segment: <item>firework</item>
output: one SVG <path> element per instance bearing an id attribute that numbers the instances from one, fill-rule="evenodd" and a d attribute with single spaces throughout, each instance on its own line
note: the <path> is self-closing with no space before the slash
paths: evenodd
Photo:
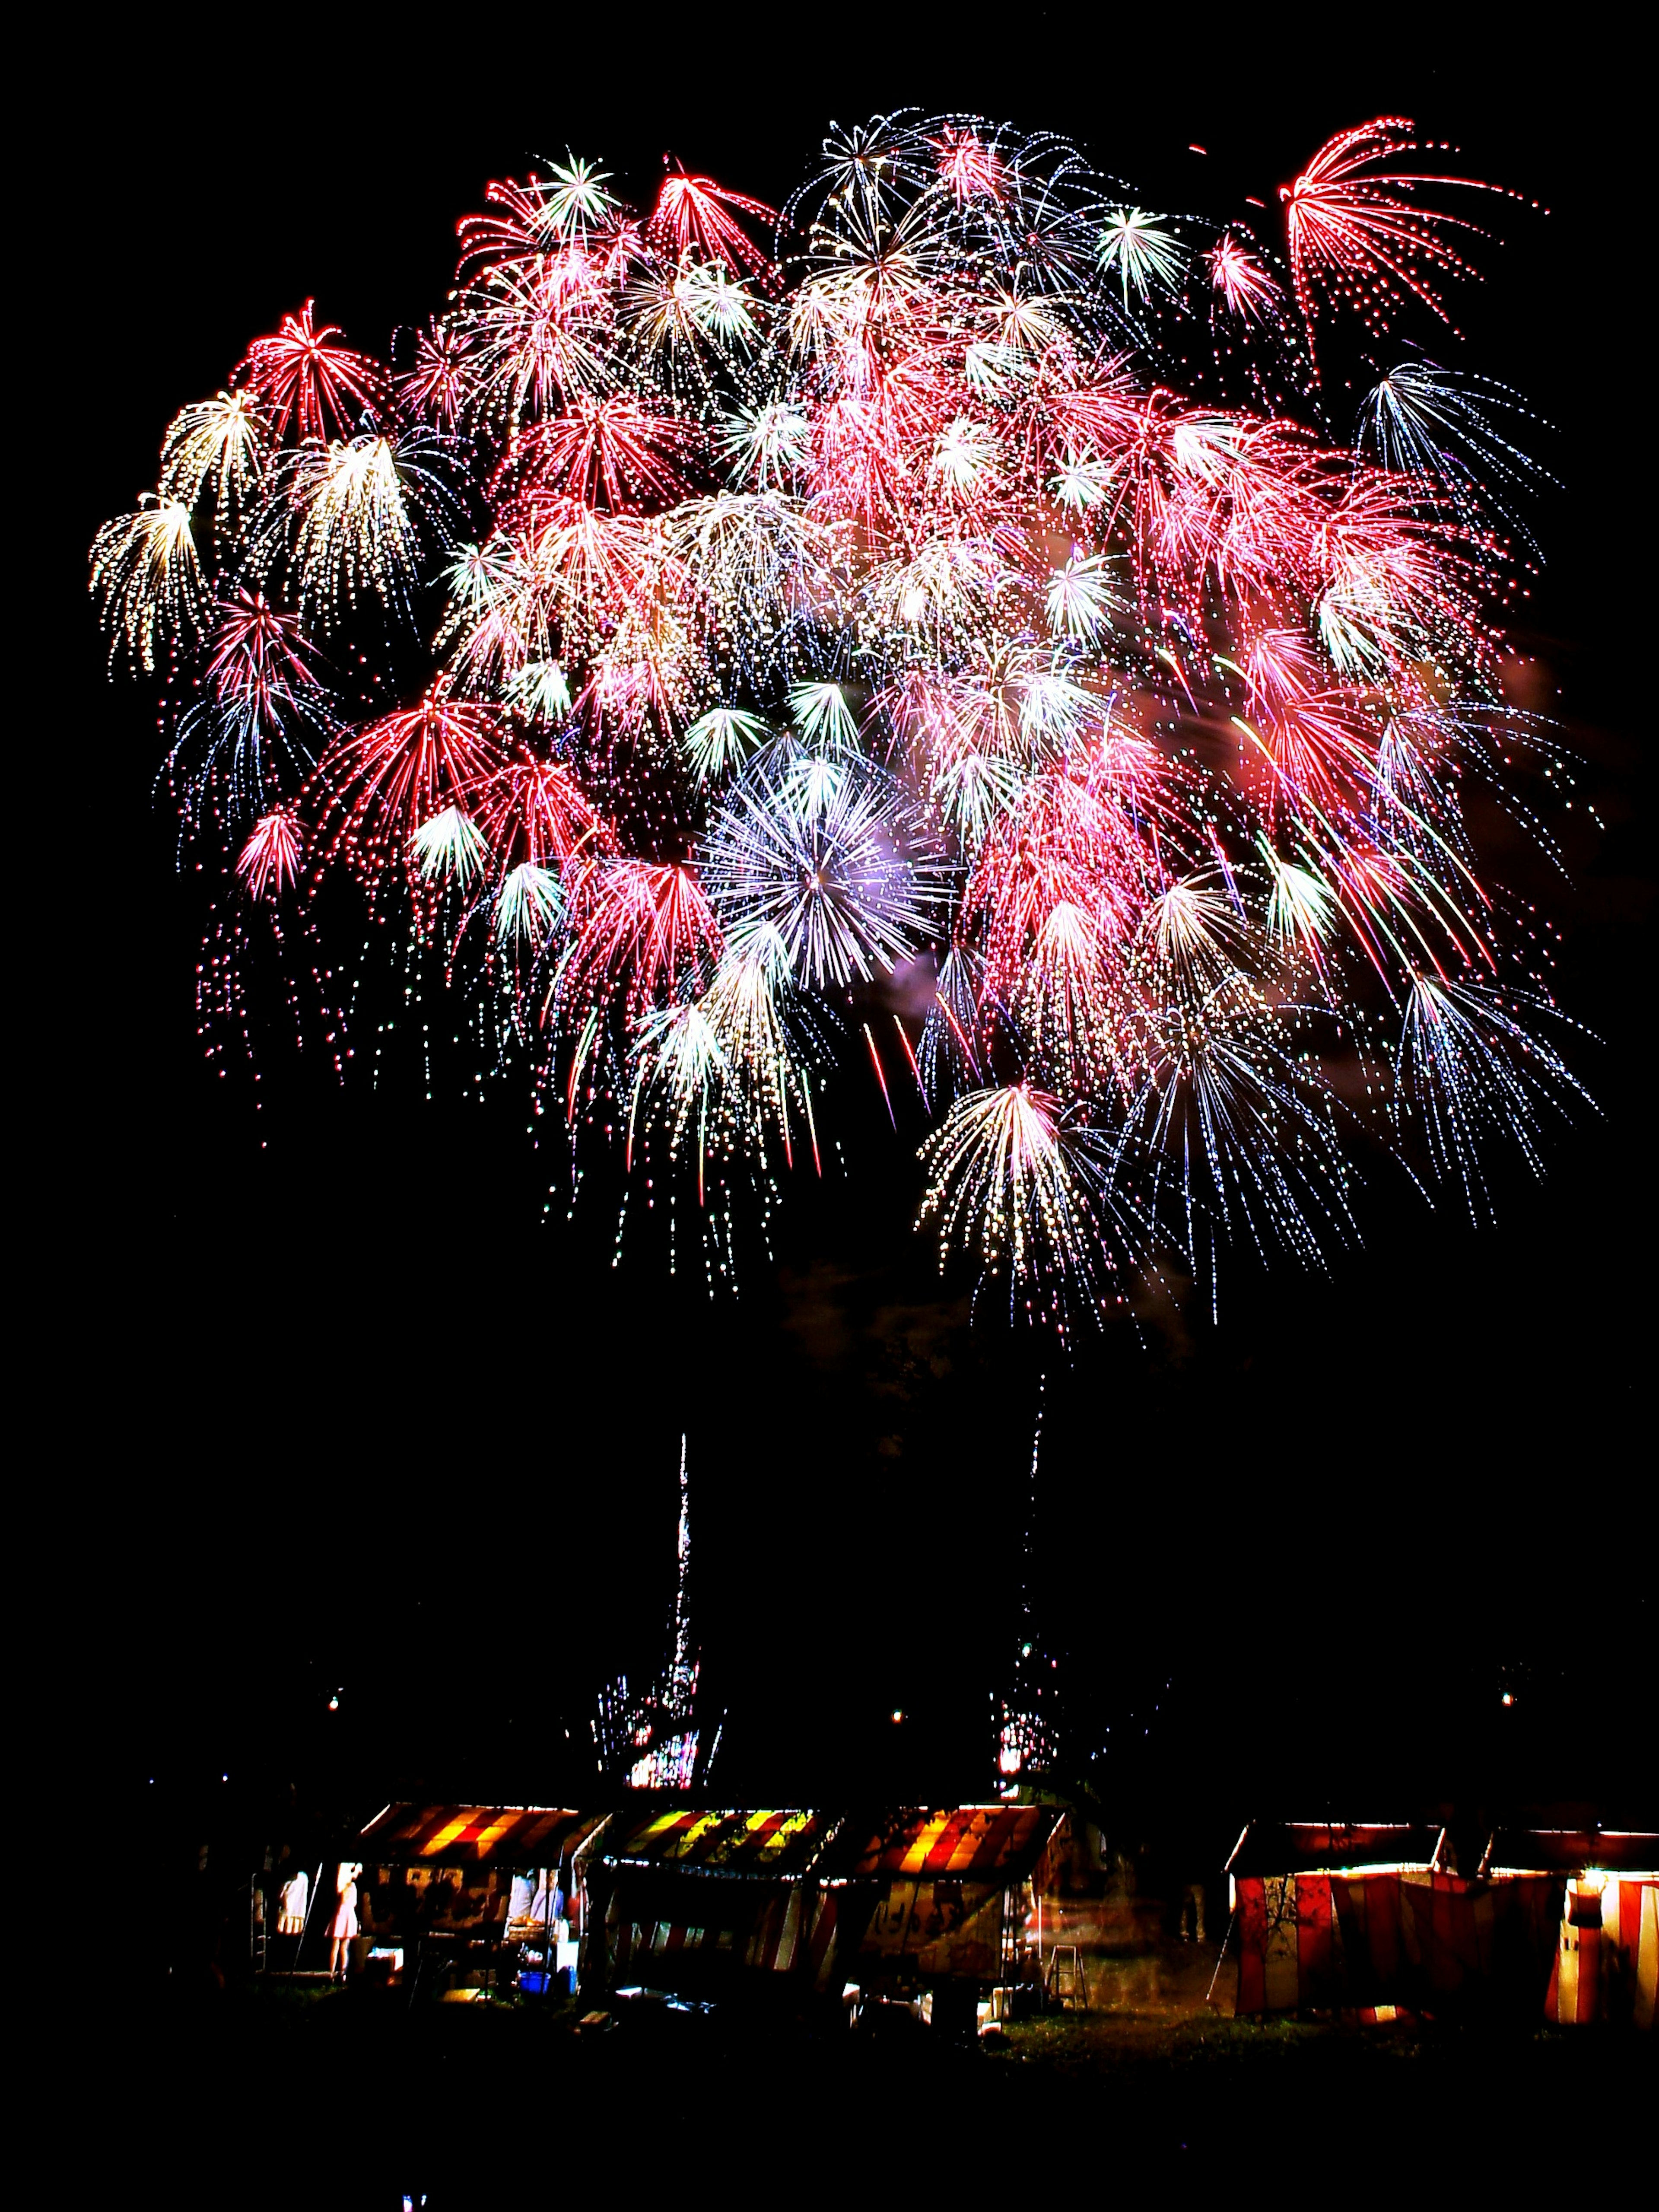
<path id="1" fill-rule="evenodd" d="M 1322 147 L 1305 171 L 1279 193 L 1285 209 L 1291 275 L 1314 358 L 1318 296 L 1328 293 L 1356 311 L 1376 334 L 1387 330 L 1393 311 L 1410 299 L 1449 326 L 1450 319 L 1437 286 L 1444 279 L 1471 276 L 1476 272 L 1452 240 L 1480 235 L 1473 222 L 1424 207 L 1415 197 L 1421 187 L 1454 186 L 1489 191 L 1499 189 L 1455 175 L 1425 173 L 1382 166 L 1419 150 L 1411 119 L 1387 116 L 1342 132 Z"/>
<path id="2" fill-rule="evenodd" d="M 1155 282 L 1171 286 L 1180 274 L 1184 251 L 1174 233 L 1162 227 L 1166 218 L 1132 207 L 1115 210 L 1105 219 L 1100 235 L 1098 258 L 1103 269 L 1118 276 L 1124 306 L 1127 307 L 1132 287 L 1138 299 L 1146 299 Z"/>
<path id="3" fill-rule="evenodd" d="M 1540 465 L 1516 444 L 1508 427 L 1517 416 L 1537 421 L 1516 394 L 1492 379 L 1449 369 L 1424 359 L 1397 362 L 1367 395 L 1360 412 L 1358 449 L 1392 473 L 1423 486 L 1428 500 L 1449 500 L 1464 529 L 1477 536 L 1498 524 L 1530 544 L 1534 541 L 1520 514 L 1521 498 L 1546 478 Z"/>
<path id="4" fill-rule="evenodd" d="M 936 1224 L 943 1265 L 959 1251 L 978 1266 L 981 1280 L 1006 1279 L 1011 1310 L 1033 1297 L 1053 1301 L 1055 1316 L 1064 1322 L 1068 1297 L 1097 1303 L 1111 1262 L 1102 1218 L 1106 1188 L 1084 1131 L 1072 1125 L 1058 1099 L 1022 1084 L 970 1093 L 956 1101 L 945 1121 L 923 1148 L 931 1182 L 921 1212 L 923 1224 Z"/>
<path id="5" fill-rule="evenodd" d="M 257 820 L 235 866 L 254 899 L 263 899 L 269 892 L 273 896 L 298 881 L 302 842 L 297 823 L 289 810 L 280 810 Z"/>
<path id="6" fill-rule="evenodd" d="M 184 408 L 170 425 L 161 447 L 161 492 L 192 511 L 210 496 L 216 528 L 228 529 L 257 492 L 270 460 L 271 437 L 261 408 L 245 392 L 221 392 L 212 400 Z"/>
<path id="7" fill-rule="evenodd" d="M 199 634 L 206 619 L 204 580 L 188 504 L 164 492 L 142 494 L 137 509 L 113 519 L 100 528 L 92 548 L 91 584 L 108 638 L 112 663 L 124 649 L 147 673 L 155 670 L 158 648 L 187 647 Z"/>
<path id="8" fill-rule="evenodd" d="M 353 408 L 369 406 L 380 383 L 380 370 L 369 358 L 328 342 L 343 335 L 335 326 L 313 327 L 314 301 L 308 300 L 298 315 L 284 315 L 276 335 L 255 340 L 235 372 L 263 402 L 278 436 L 292 428 L 298 440 L 322 440 L 350 426 Z"/>
<path id="9" fill-rule="evenodd" d="M 426 519 L 441 537 L 450 502 L 438 465 L 447 441 L 418 426 L 391 437 L 375 429 L 325 447 L 312 440 L 283 458 L 279 471 L 284 498 L 272 506 L 264 542 L 267 562 L 282 562 L 298 577 L 295 595 L 301 616 L 314 621 L 337 617 L 366 593 L 406 616 L 420 568 L 421 539 L 417 524 Z"/>
<path id="10" fill-rule="evenodd" d="M 461 222 L 454 292 L 381 366 L 302 307 L 167 430 L 157 489 L 98 533 L 91 581 L 112 659 L 165 680 L 171 785 L 192 834 L 223 842 L 226 892 L 308 963 L 352 892 L 409 947 L 406 991 L 457 990 L 577 1149 L 614 1144 L 619 1173 L 696 1205 L 714 1264 L 733 1267 L 744 1190 L 767 1218 L 790 1171 L 827 1172 L 825 1101 L 854 1081 L 872 1086 L 884 1127 L 921 1115 L 922 1224 L 1015 1313 L 1073 1327 L 1165 1250 L 1210 1280 L 1229 1242 L 1317 1259 L 1352 1224 L 1341 1097 L 1379 1100 L 1378 1133 L 1482 1207 L 1485 1152 L 1504 1142 L 1539 1166 L 1542 1117 L 1577 1086 L 1538 1028 L 1553 1009 L 1505 927 L 1462 808 L 1473 778 L 1548 843 L 1515 763 L 1559 771 L 1549 731 L 1502 700 L 1500 619 L 1539 467 L 1521 447 L 1525 404 L 1497 380 L 1410 355 L 1344 362 L 1364 400 L 1350 445 L 1331 421 L 1315 356 L 1418 313 L 1443 325 L 1475 231 L 1423 198 L 1471 181 L 1413 165 L 1412 126 L 1386 117 L 1335 136 L 1285 190 L 1282 252 L 1246 216 L 1152 213 L 1054 137 L 907 112 L 830 135 L 818 171 L 782 211 L 670 162 L 653 207 L 631 214 L 599 166 L 576 155 L 489 187 L 484 210 Z M 246 1009 L 219 951 L 204 1006 Z M 1202 353 L 1216 365 L 1200 394 L 1183 366 Z"/>
<path id="11" fill-rule="evenodd" d="M 755 763 L 734 784 L 708 832 L 711 891 L 733 947 L 743 951 L 763 944 L 776 946 L 787 968 L 801 984 L 822 988 L 884 974 L 921 947 L 944 912 L 934 870 L 915 852 L 914 824 L 896 786 L 873 766 L 799 750 L 786 740 Z"/>
<path id="12" fill-rule="evenodd" d="M 1213 283 L 1232 313 L 1249 319 L 1260 319 L 1278 295 L 1279 288 L 1241 242 L 1228 234 L 1212 251 L 1207 259 Z"/>

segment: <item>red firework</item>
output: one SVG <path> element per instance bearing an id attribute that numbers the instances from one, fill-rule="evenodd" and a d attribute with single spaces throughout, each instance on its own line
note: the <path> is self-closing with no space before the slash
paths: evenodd
<path id="1" fill-rule="evenodd" d="M 675 459 L 696 443 L 696 431 L 673 414 L 626 394 L 592 395 L 579 392 L 566 411 L 538 423 L 518 442 L 503 466 L 515 475 L 520 499 L 530 501 L 563 495 L 587 506 L 603 504 L 613 512 L 643 496 L 673 501 L 688 487 Z"/>
<path id="2" fill-rule="evenodd" d="M 1279 191 L 1285 209 L 1292 280 L 1315 364 L 1316 291 L 1325 288 L 1355 308 L 1376 332 L 1387 329 L 1389 310 L 1410 295 L 1448 324 L 1450 319 L 1431 279 L 1476 274 L 1442 234 L 1453 229 L 1480 234 L 1473 223 L 1416 204 L 1413 196 L 1421 186 L 1458 185 L 1478 190 L 1498 189 L 1456 176 L 1379 170 L 1376 164 L 1418 150 L 1410 119 L 1385 116 L 1340 133 L 1319 150 L 1303 173 Z"/>
<path id="3" fill-rule="evenodd" d="M 207 673 L 219 702 L 236 705 L 264 719 L 292 683 L 306 684 L 311 677 L 302 657 L 304 647 L 298 616 L 272 608 L 263 592 L 240 591 L 219 609 L 219 619 L 212 635 Z"/>
<path id="4" fill-rule="evenodd" d="M 538 866 L 588 867 L 617 851 L 615 831 L 593 807 L 573 775 L 559 765 L 521 754 L 479 783 L 472 795 L 471 810 L 492 850 L 505 866 L 524 860 Z"/>
<path id="5" fill-rule="evenodd" d="M 277 334 L 253 341 L 234 375 L 246 382 L 269 407 L 278 435 L 285 434 L 291 422 L 298 439 L 322 439 L 350 428 L 353 401 L 359 409 L 373 404 L 381 390 L 381 371 L 369 357 L 327 342 L 343 335 L 336 326 L 313 327 L 314 300 L 307 300 L 298 316 L 284 315 Z"/>
<path id="6" fill-rule="evenodd" d="M 445 696 L 434 690 L 413 710 L 392 714 L 338 739 L 322 757 L 313 778 L 338 823 L 328 851 L 357 867 L 371 881 L 383 870 L 406 876 L 410 842 L 416 830 L 450 806 L 465 810 L 473 794 L 501 764 L 502 751 L 495 711 L 485 706 Z"/>
<path id="7" fill-rule="evenodd" d="M 694 252 L 706 260 L 729 260 L 734 269 L 761 272 L 769 266 L 767 256 L 724 210 L 729 207 L 769 222 L 776 222 L 776 211 L 765 204 L 721 187 L 710 177 L 689 174 L 677 166 L 665 179 L 647 229 L 670 239 L 678 254 Z"/>
<path id="8" fill-rule="evenodd" d="M 722 933 L 695 869 L 618 856 L 589 872 L 573 912 L 574 941 L 562 990 L 570 1004 L 597 1009 L 619 993 L 631 1021 L 652 1005 L 677 994 L 691 996 L 706 983 L 723 946 Z"/>

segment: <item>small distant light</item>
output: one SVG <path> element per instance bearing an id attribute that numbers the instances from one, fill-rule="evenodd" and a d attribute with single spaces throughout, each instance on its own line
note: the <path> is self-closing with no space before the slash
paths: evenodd
<path id="1" fill-rule="evenodd" d="M 336 1694 L 330 1697 L 328 1703 L 328 1709 L 331 1711 L 339 1710 L 339 1696 Z"/>
<path id="2" fill-rule="evenodd" d="M 1511 1692 L 1506 1691 L 1502 1693 L 1501 1703 L 1506 1707 L 1512 1706 L 1516 1701 Z"/>
<path id="3" fill-rule="evenodd" d="M 1031 1656 L 1033 1646 L 1028 1643 L 1022 1645 L 1022 1656 Z"/>
<path id="4" fill-rule="evenodd" d="M 222 1782 L 228 1782 L 228 1773 L 222 1773 Z"/>
<path id="5" fill-rule="evenodd" d="M 1194 143 L 1189 143 L 1188 150 L 1199 155 L 1206 155 L 1206 149 L 1201 146 Z"/>
<path id="6" fill-rule="evenodd" d="M 904 1717 L 902 1711 L 896 1709 L 891 1714 L 891 1722 L 896 1724 L 902 1722 Z"/>

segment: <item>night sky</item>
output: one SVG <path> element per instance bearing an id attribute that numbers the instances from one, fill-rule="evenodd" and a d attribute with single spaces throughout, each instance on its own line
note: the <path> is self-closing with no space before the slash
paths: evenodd
<path id="1" fill-rule="evenodd" d="M 981 1794 L 989 1780 L 988 1695 L 1011 1640 L 1038 1378 L 1047 1376 L 1033 1592 L 1107 1805 L 1234 1832 L 1248 1814 L 1362 1818 L 1448 1801 L 1594 1800 L 1610 1820 L 1650 1814 L 1633 1718 L 1653 1648 L 1653 1480 L 1634 1439 L 1650 1417 L 1652 678 L 1623 423 L 1645 406 L 1619 134 L 1604 58 L 1434 52 L 1421 15 L 1342 56 L 1281 21 L 1205 51 L 1197 32 L 1120 38 L 1104 14 L 1011 10 L 995 48 L 953 29 L 857 50 L 849 15 L 804 49 L 727 14 L 696 42 L 619 27 L 610 50 L 505 28 L 442 45 L 280 26 L 234 70 L 206 39 L 142 40 L 49 82 L 75 152 L 28 216 L 72 337 L 31 367 L 30 416 L 70 415 L 36 590 L 64 629 L 43 732 L 76 766 L 47 824 L 83 896 L 65 935 L 44 904 L 14 943 L 46 971 L 50 1419 L 33 1460 L 44 1494 L 69 1480 L 85 1528 L 61 1645 L 96 1686 L 94 1739 L 117 1785 L 180 1803 L 295 1779 L 366 1814 L 404 1788 L 508 1799 L 592 1790 L 580 1741 L 604 1678 L 651 1671 L 671 1599 L 678 1438 L 690 1436 L 697 1622 L 711 1698 L 730 1709 L 720 1788 L 749 1797 Z M 273 1044 L 251 1073 L 205 1060 L 191 997 L 204 903 L 150 788 L 161 751 L 145 691 L 107 685 L 82 584 L 95 525 L 150 482 L 164 424 L 305 298 L 371 352 L 444 299 L 458 216 L 481 206 L 483 182 L 572 146 L 648 199 L 665 151 L 776 204 L 799 182 L 829 123 L 906 103 L 975 110 L 1070 134 L 1152 207 L 1223 213 L 1275 191 L 1335 129 L 1391 111 L 1462 145 L 1466 168 L 1546 200 L 1549 219 L 1505 208 L 1461 307 L 1468 364 L 1518 386 L 1560 431 L 1535 449 L 1563 484 L 1534 514 L 1551 565 L 1532 602 L 1538 660 L 1606 834 L 1570 830 L 1571 889 L 1507 846 L 1493 857 L 1565 930 L 1559 994 L 1589 1031 L 1567 1054 L 1600 1103 L 1553 1135 L 1547 1182 L 1497 1165 L 1495 1228 L 1427 1205 L 1380 1158 L 1357 1209 L 1364 1238 L 1321 1279 L 1237 1263 L 1218 1321 L 1153 1297 L 1072 1363 L 938 1278 L 912 1218 L 921 1123 L 842 1086 L 850 1176 L 791 1193 L 773 1264 L 711 1298 L 695 1261 L 671 1279 L 648 1237 L 611 1268 L 612 1210 L 542 1212 L 560 1164 L 531 1147 L 522 1084 L 466 1098 L 461 1083 L 338 1085 Z"/>

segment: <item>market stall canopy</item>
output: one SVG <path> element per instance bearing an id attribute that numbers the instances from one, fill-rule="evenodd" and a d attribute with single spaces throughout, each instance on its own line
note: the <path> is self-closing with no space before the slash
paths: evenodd
<path id="1" fill-rule="evenodd" d="M 761 1877 L 775 1881 L 800 1880 L 811 1871 L 841 1826 L 841 1816 L 805 1810 L 759 1809 L 693 1810 L 683 1808 L 657 1811 L 626 1827 L 620 1819 L 605 1842 L 603 1857 L 610 1866 L 646 1868 L 665 1872 L 683 1869 L 710 1874 Z"/>
<path id="2" fill-rule="evenodd" d="M 483 1808 L 441 1805 L 392 1804 L 384 1808 L 362 1831 L 359 1847 L 364 1862 L 388 1865 L 471 1865 L 484 1863 L 516 1869 L 551 1864 L 580 1847 L 608 1819 L 607 1814 L 534 1807 Z"/>
<path id="3" fill-rule="evenodd" d="M 1242 1832 L 1224 1869 L 1236 1880 L 1388 1869 L 1438 1869 L 1443 1863 L 1445 1830 L 1437 1824 L 1383 1824 L 1358 1825 L 1250 1822 Z"/>
<path id="4" fill-rule="evenodd" d="M 877 1822 L 849 1823 L 838 1856 L 848 1875 L 857 1878 L 932 1880 L 945 1878 L 1007 1886 L 1030 1875 L 1061 1815 L 1054 1808 L 1042 1805 L 999 1805 L 896 1811 Z"/>
<path id="5" fill-rule="evenodd" d="M 1659 1879 L 1659 1833 L 1595 1829 L 1499 1829 L 1494 1832 L 1480 1863 L 1482 1874 L 1556 1873 L 1574 1876 L 1592 1871 Z"/>

